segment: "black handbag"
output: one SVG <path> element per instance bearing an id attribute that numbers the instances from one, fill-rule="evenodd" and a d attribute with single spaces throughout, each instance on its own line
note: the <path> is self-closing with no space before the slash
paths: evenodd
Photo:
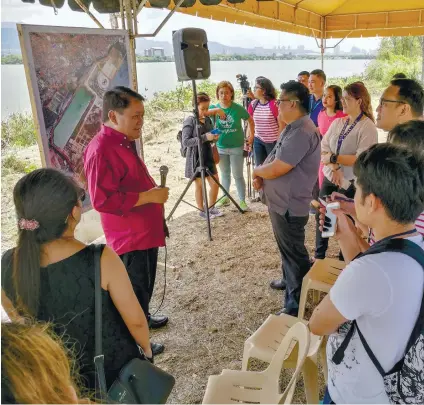
<path id="1" fill-rule="evenodd" d="M 175 384 L 175 377 L 157 367 L 148 361 L 137 357 L 131 360 L 121 369 L 118 377 L 113 383 L 109 390 L 107 390 L 104 365 L 104 357 L 102 347 L 102 299 L 100 266 L 101 252 L 100 246 L 94 246 L 95 274 L 95 355 L 94 362 L 96 370 L 96 398 L 104 402 L 113 403 L 138 404 L 165 404 Z"/>

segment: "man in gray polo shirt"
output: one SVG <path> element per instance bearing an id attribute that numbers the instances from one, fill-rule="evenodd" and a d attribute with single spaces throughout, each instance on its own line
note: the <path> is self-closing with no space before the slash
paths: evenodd
<path id="1" fill-rule="evenodd" d="M 285 307 L 276 314 L 286 313 L 297 317 L 302 280 L 310 268 L 309 256 L 305 246 L 305 229 L 309 216 L 309 206 L 313 188 L 317 180 L 320 157 L 320 138 L 315 125 L 308 115 L 309 105 L 309 95 L 307 89 L 300 83 L 291 81 L 281 86 L 282 92 L 278 101 L 280 118 L 287 124 L 275 147 L 262 166 L 255 168 L 253 175 L 253 184 L 256 190 L 260 190 L 262 200 L 267 204 L 274 233 L 281 254 L 284 279 L 273 281 L 271 287 L 281 289 L 286 289 L 285 298 Z"/>

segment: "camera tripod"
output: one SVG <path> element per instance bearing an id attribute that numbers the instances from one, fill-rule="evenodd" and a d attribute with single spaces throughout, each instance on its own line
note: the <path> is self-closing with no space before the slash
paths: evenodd
<path id="1" fill-rule="evenodd" d="M 247 186 L 248 198 L 254 201 L 256 192 L 252 185 L 252 174 L 254 167 L 254 159 L 253 144 L 251 150 L 247 152 L 246 160 L 247 178 Z M 251 102 L 247 95 L 247 89 L 246 92 L 242 86 L 243 100 L 243 106 L 247 111 Z M 247 123 L 244 122 L 243 128 L 244 134 L 245 139 L 246 137 L 247 127 Z"/>
<path id="2" fill-rule="evenodd" d="M 206 175 L 209 175 L 222 191 L 225 194 L 217 200 L 217 202 L 226 196 L 227 196 L 237 209 L 242 213 L 245 213 L 229 193 L 215 177 L 211 171 L 204 165 L 203 144 L 200 133 L 201 124 L 198 111 L 196 82 L 192 79 L 193 93 L 193 104 L 194 110 L 193 110 L 196 126 L 195 124 L 196 137 L 198 140 L 197 144 L 199 159 L 199 165 L 195 170 L 187 185 L 166 219 L 168 221 L 172 216 L 181 202 L 183 202 L 197 209 L 198 208 L 184 200 L 184 197 L 190 187 L 197 177 L 197 173 L 201 175 L 202 190 L 203 196 L 203 204 L 205 211 L 207 223 L 208 237 L 210 241 L 212 241 L 212 237 L 208 199 L 206 184 Z M 215 202 L 212 207 L 216 204 Z"/>

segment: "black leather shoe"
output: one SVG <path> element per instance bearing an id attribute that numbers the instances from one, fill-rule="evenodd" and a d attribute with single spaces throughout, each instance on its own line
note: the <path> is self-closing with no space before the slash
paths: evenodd
<path id="1" fill-rule="evenodd" d="M 276 315 L 280 315 L 284 314 L 296 317 L 298 316 L 298 311 L 296 310 L 290 310 L 286 308 L 284 308 L 276 312 Z"/>
<path id="2" fill-rule="evenodd" d="M 167 324 L 169 319 L 168 318 L 167 316 L 150 316 L 149 319 L 148 324 L 149 322 L 149 327 L 153 329 L 157 329 L 162 327 L 166 325 Z"/>
<path id="3" fill-rule="evenodd" d="M 279 290 L 285 290 L 286 286 L 286 282 L 284 280 L 280 279 L 281 280 L 275 280 L 271 281 L 270 286 L 272 289 Z"/>
<path id="4" fill-rule="evenodd" d="M 155 343 L 151 342 L 151 347 L 153 355 L 154 356 L 158 355 L 162 353 L 163 353 L 164 349 L 165 349 L 164 345 L 159 343 Z"/>

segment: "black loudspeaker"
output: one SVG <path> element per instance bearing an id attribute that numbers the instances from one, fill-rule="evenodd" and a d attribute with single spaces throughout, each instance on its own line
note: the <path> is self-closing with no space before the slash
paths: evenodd
<path id="1" fill-rule="evenodd" d="M 210 57 L 207 42 L 207 37 L 206 33 L 203 29 L 193 28 L 184 28 L 173 33 L 173 44 L 174 56 L 178 79 L 179 81 L 190 80 L 205 79 L 209 78 L 211 73 L 210 64 Z"/>

